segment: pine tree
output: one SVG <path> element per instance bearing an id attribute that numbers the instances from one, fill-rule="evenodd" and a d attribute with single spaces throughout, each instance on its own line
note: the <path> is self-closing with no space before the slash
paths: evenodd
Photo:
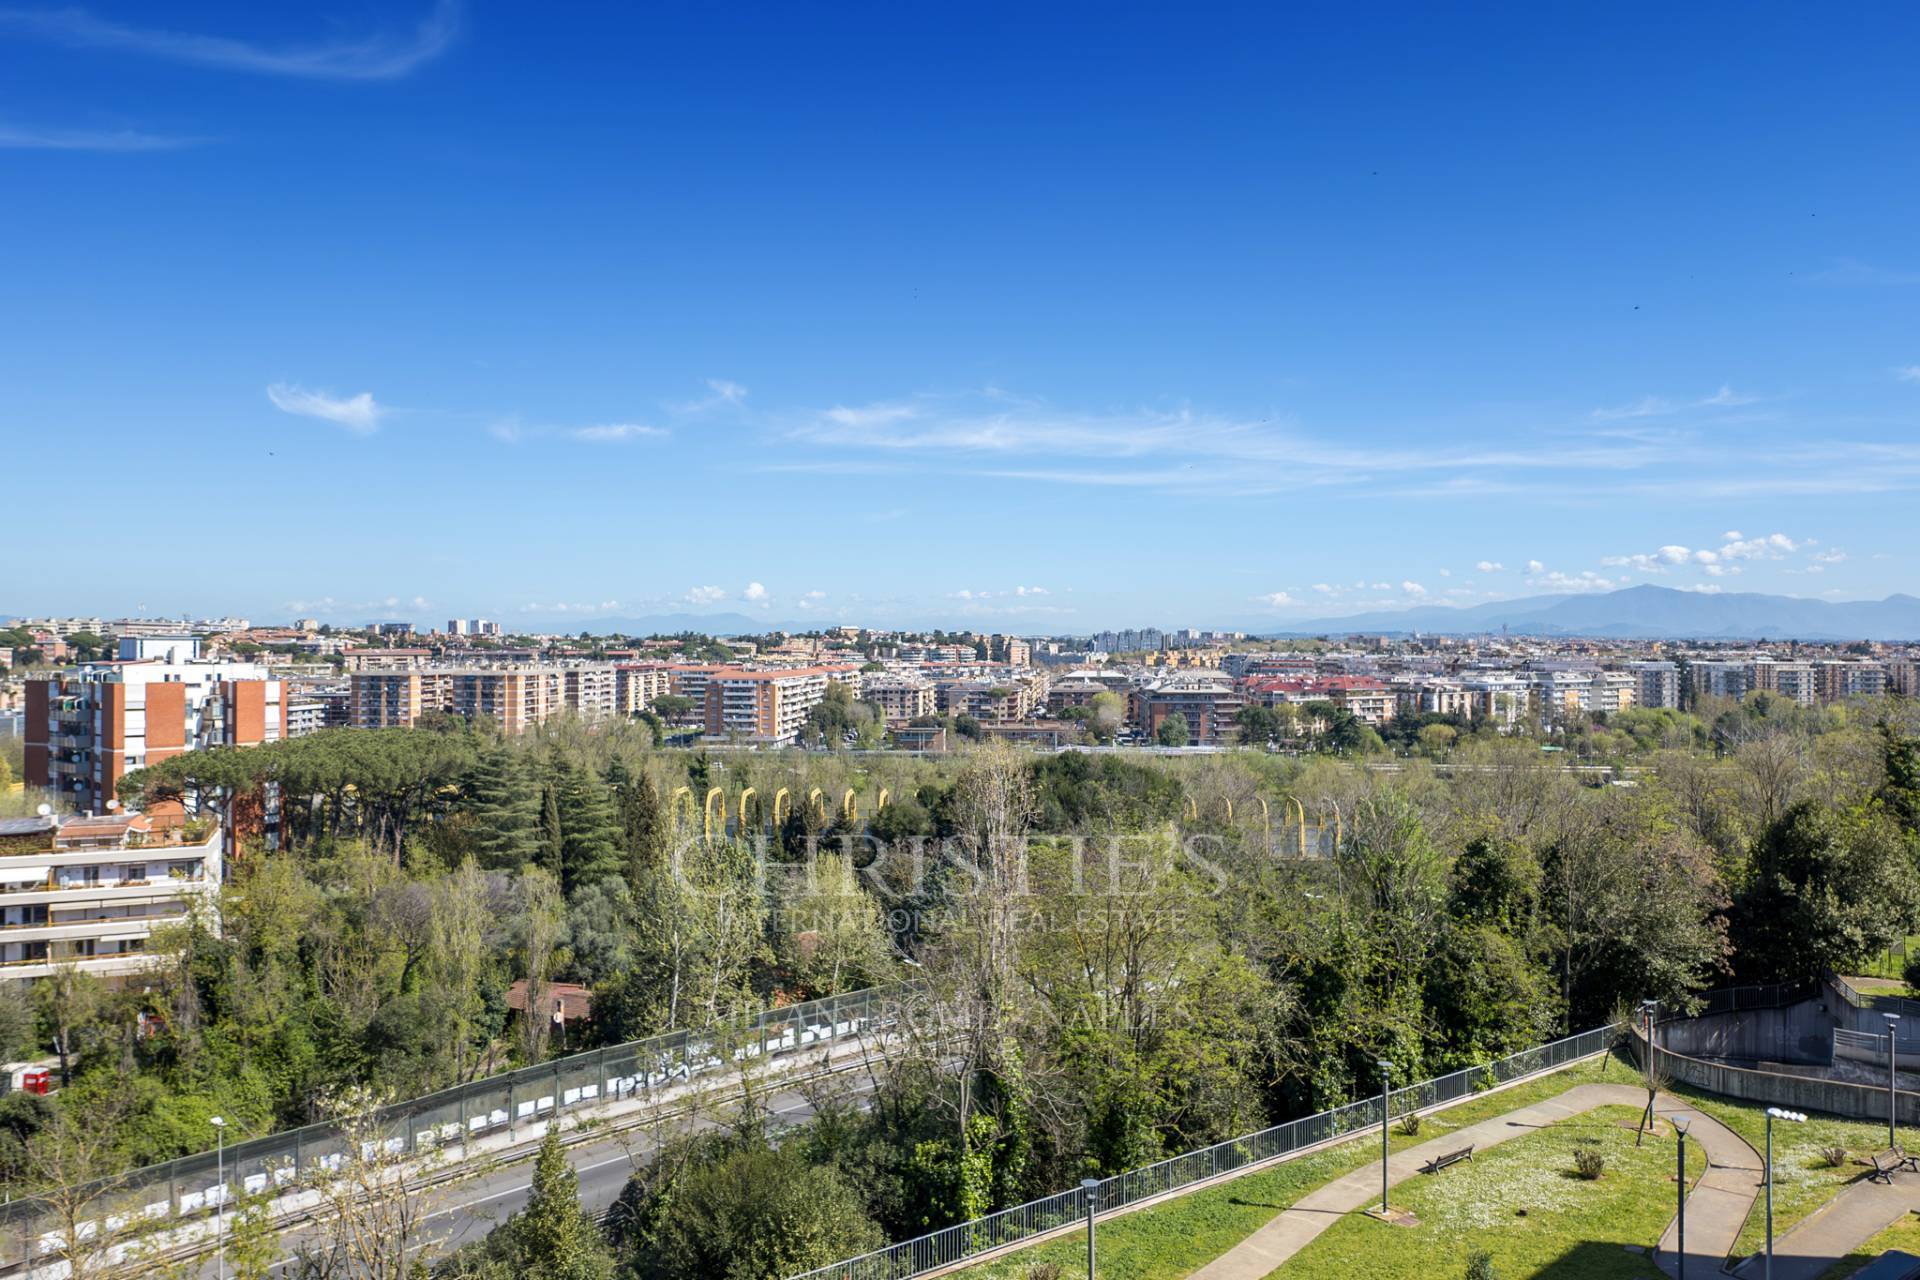
<path id="1" fill-rule="evenodd" d="M 550 1129 L 538 1151 L 528 1202 L 508 1227 L 511 1243 L 526 1280 L 603 1280 L 612 1270 L 610 1253 L 595 1227 L 580 1206 L 576 1174 L 565 1155 L 557 1130 Z"/>
<path id="2" fill-rule="evenodd" d="M 514 750 L 502 743 L 482 752 L 465 781 L 466 806 L 474 824 L 473 849 L 476 862 L 485 868 L 516 869 L 535 855 L 538 833 L 534 788 L 530 776 Z"/>
<path id="3" fill-rule="evenodd" d="M 618 819 L 608 789 L 597 777 L 578 765 L 568 762 L 558 768 L 551 791 L 558 806 L 557 827 L 559 833 L 560 869 L 563 888 L 569 897 L 580 887 L 621 876 L 624 868 Z"/>

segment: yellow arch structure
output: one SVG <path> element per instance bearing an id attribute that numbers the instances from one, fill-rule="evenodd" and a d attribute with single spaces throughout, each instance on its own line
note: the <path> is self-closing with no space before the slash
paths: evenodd
<path id="1" fill-rule="evenodd" d="M 718 787 L 713 787 L 707 794 L 704 807 L 703 820 L 703 831 L 706 839 L 711 843 L 713 832 L 713 824 L 717 808 L 724 833 L 724 827 L 726 814 L 723 791 Z"/>
<path id="2" fill-rule="evenodd" d="M 876 802 L 875 809 L 876 814 L 884 810 L 889 802 L 890 796 L 889 789 L 883 788 L 879 792 Z"/>
<path id="3" fill-rule="evenodd" d="M 1186 797 L 1187 803 L 1186 816 L 1189 821 L 1197 821 L 1198 817 L 1198 808 L 1197 803 L 1192 796 Z"/>
<path id="4" fill-rule="evenodd" d="M 810 789 L 807 799 L 808 807 L 815 815 L 819 824 L 824 827 L 827 822 L 827 811 L 823 791 L 817 787 Z"/>
<path id="5" fill-rule="evenodd" d="M 747 830 L 749 800 L 757 794 L 756 789 L 750 786 L 742 791 L 739 802 L 739 831 L 743 833 Z"/>
<path id="6" fill-rule="evenodd" d="M 681 810 L 681 800 L 685 801 L 685 819 L 690 825 L 694 818 L 695 806 L 691 786 L 680 786 L 674 790 L 670 798 L 670 807 L 671 819 L 675 827 L 679 825 Z"/>
<path id="7" fill-rule="evenodd" d="M 791 794 L 789 788 L 781 787 L 776 792 L 773 799 L 773 822 L 776 828 L 782 824 L 786 815 L 791 813 Z M 783 800 L 786 805 L 784 812 L 782 806 Z"/>
<path id="8" fill-rule="evenodd" d="M 1343 831 L 1342 816 L 1337 801 L 1329 799 L 1329 803 L 1334 812 L 1335 832 L 1334 849 L 1337 853 L 1343 842 Z"/>
<path id="9" fill-rule="evenodd" d="M 842 813 L 849 824 L 858 821 L 857 801 L 853 788 L 848 788 L 844 794 L 842 802 Z"/>
<path id="10" fill-rule="evenodd" d="M 1270 851 L 1272 843 L 1272 833 L 1269 804 L 1264 797 L 1256 797 L 1261 811 L 1266 842 Z"/>
<path id="11" fill-rule="evenodd" d="M 1306 817 L 1303 804 L 1297 797 L 1287 796 L 1285 800 L 1293 805 L 1297 818 L 1298 825 L 1297 836 L 1297 843 L 1298 856 L 1303 859 L 1307 857 Z"/>
<path id="12" fill-rule="evenodd" d="M 1234 819 L 1234 807 L 1230 796 L 1225 796 L 1223 800 L 1227 824 L 1231 826 Z"/>

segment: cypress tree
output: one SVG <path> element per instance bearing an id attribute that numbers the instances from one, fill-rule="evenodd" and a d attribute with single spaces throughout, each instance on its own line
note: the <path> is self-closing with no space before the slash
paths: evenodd
<path id="1" fill-rule="evenodd" d="M 517 753 L 503 743 L 481 752 L 465 781 L 466 807 L 474 822 L 472 845 L 476 862 L 485 868 L 516 869 L 534 856 L 538 843 L 539 829 L 533 781 Z"/>

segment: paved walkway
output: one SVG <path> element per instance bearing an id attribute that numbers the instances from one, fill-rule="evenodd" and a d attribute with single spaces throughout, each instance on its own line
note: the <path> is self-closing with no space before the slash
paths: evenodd
<path id="1" fill-rule="evenodd" d="M 1308 1193 L 1232 1249 L 1192 1274 L 1191 1280 L 1262 1280 L 1343 1216 L 1377 1203 L 1380 1185 L 1378 1165 L 1368 1165 Z M 1560 1095 L 1463 1128 L 1389 1156 L 1388 1181 L 1396 1185 L 1417 1174 L 1420 1166 L 1435 1156 L 1472 1143 L 1478 1152 L 1605 1105 L 1644 1106 L 1645 1089 L 1625 1084 L 1583 1084 Z M 1741 1201 L 1742 1178 L 1733 1175 L 1709 1185 L 1705 1177 L 1688 1200 L 1688 1258 L 1707 1258 L 1711 1249 L 1711 1270 L 1717 1270 L 1741 1227 L 1753 1194 Z M 1729 1159 L 1729 1172 L 1744 1172 L 1752 1188 L 1757 1189 L 1759 1160 L 1744 1142 L 1716 1122 L 1697 1115 L 1689 1138 L 1698 1137 L 1711 1158 L 1717 1149 Z M 1685 1109 L 1676 1099 L 1661 1097 L 1655 1110 L 1662 1115 Z M 1695 1275 L 1712 1274 L 1704 1266 Z"/>
<path id="2" fill-rule="evenodd" d="M 1690 1274 L 1701 1277 L 1720 1273 L 1764 1184 L 1763 1159 L 1744 1139 L 1718 1121 L 1692 1108 L 1681 1100 L 1663 1095 L 1656 1100 L 1656 1115 L 1670 1119 L 1677 1113 L 1689 1117 L 1688 1142 L 1701 1146 L 1710 1165 L 1696 1182 L 1686 1201 L 1687 1234 L 1686 1253 Z M 1677 1274 L 1677 1246 L 1678 1223 L 1677 1217 L 1660 1239 L 1655 1262 L 1669 1275 Z"/>
<path id="3" fill-rule="evenodd" d="M 1775 1240 L 1773 1280 L 1817 1280 L 1835 1263 L 1877 1233 L 1920 1208 L 1920 1175 L 1901 1173 L 1890 1186 L 1861 1179 Z M 1756 1256 L 1735 1273 L 1743 1278 L 1762 1275 L 1762 1259 Z"/>

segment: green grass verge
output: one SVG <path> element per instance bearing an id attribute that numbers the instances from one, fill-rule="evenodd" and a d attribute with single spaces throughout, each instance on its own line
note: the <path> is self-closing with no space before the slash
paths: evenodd
<path id="1" fill-rule="evenodd" d="M 1904 954 L 1894 954 L 1891 950 L 1881 953 L 1861 967 L 1860 978 L 1894 980 L 1897 985 L 1892 989 L 1897 993 L 1904 993 L 1904 983 L 1900 982 L 1906 961 L 1910 956 L 1920 955 L 1920 935 L 1910 935 L 1905 939 Z M 1851 981 L 1854 975 L 1848 975 Z"/>
<path id="2" fill-rule="evenodd" d="M 1178 1280 L 1227 1251 L 1305 1194 L 1348 1172 L 1378 1158 L 1378 1130 L 1371 1130 L 1334 1146 L 1099 1224 L 1099 1280 Z M 1593 1059 L 1505 1090 L 1476 1098 L 1426 1118 L 1415 1137 L 1391 1131 L 1391 1146 L 1397 1150 L 1564 1092 L 1575 1085 L 1596 1081 L 1633 1082 L 1634 1070 L 1617 1059 Z M 975 1280 L 1023 1280 L 1031 1270 L 1057 1264 L 1067 1276 L 1084 1272 L 1085 1238 L 1078 1234 L 1041 1244 L 965 1270 Z M 1647 1147 L 1671 1159 L 1671 1148 L 1660 1144 Z"/>
<path id="3" fill-rule="evenodd" d="M 1814 1114 L 1804 1123 L 1776 1122 L 1773 1129 L 1774 1191 L 1775 1239 L 1868 1171 L 1864 1161 L 1868 1154 L 1886 1149 L 1886 1124 Z M 1737 1103 L 1678 1086 L 1669 1090 L 1744 1138 L 1758 1152 L 1765 1152 L 1765 1106 Z M 1734 1248 L 1736 1257 L 1760 1251 L 1763 1246 L 1765 1227 L 1763 1199 L 1758 1197 Z M 1840 1166 L 1830 1166 L 1822 1153 L 1829 1147 L 1845 1148 L 1849 1157 Z M 1907 1133 L 1905 1141 L 1912 1144 L 1914 1137 Z"/>
<path id="4" fill-rule="evenodd" d="M 1417 1227 L 1391 1226 L 1361 1215 L 1347 1214 L 1272 1274 L 1285 1280 L 1398 1280 L 1463 1276 L 1473 1253 L 1489 1252 L 1497 1275 L 1514 1279 L 1550 1274 L 1559 1280 L 1651 1280 L 1661 1275 L 1648 1254 L 1673 1216 L 1678 1195 L 1671 1179 L 1674 1157 L 1671 1141 L 1634 1145 L 1637 1108 L 1608 1106 L 1562 1121 L 1533 1134 L 1505 1142 L 1438 1177 L 1409 1179 L 1397 1188 L 1397 1203 L 1420 1218 Z M 1605 1163 L 1601 1177 L 1590 1182 L 1575 1173 L 1575 1153 L 1583 1148 L 1601 1153 Z M 1705 1171 L 1705 1158 L 1697 1144 L 1689 1144 L 1689 1179 Z"/>
<path id="5" fill-rule="evenodd" d="M 1920 1218 L 1910 1213 L 1866 1241 L 1824 1273 L 1821 1280 L 1845 1280 L 1885 1253 L 1897 1249 L 1920 1256 Z"/>

